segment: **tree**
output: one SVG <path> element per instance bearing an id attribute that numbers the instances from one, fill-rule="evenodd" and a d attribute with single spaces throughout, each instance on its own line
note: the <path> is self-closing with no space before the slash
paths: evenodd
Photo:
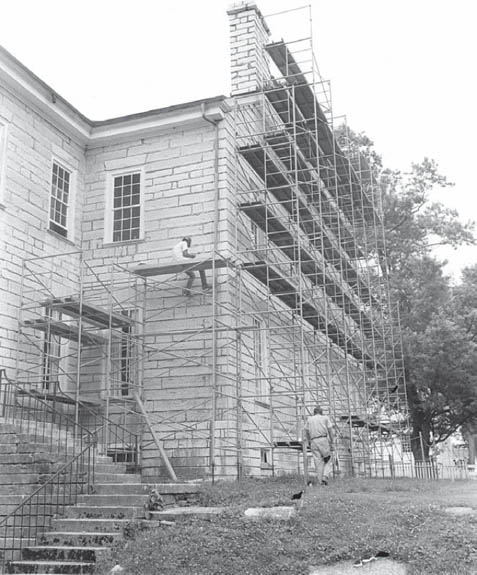
<path id="1" fill-rule="evenodd" d="M 470 334 L 472 341 L 477 343 L 477 265 L 465 268 L 462 272 L 462 282 L 452 290 L 452 299 L 455 316 L 459 321 L 465 330 Z M 462 428 L 463 433 L 467 440 L 469 448 L 469 462 L 474 464 L 476 460 L 477 428 L 477 422 L 474 418 L 463 424 Z"/>
<path id="2" fill-rule="evenodd" d="M 436 162 L 426 158 L 419 164 L 412 164 L 411 171 L 406 174 L 397 171 L 385 170 L 381 172 L 379 181 L 381 186 L 383 201 L 383 213 L 386 241 L 387 263 L 391 272 L 401 271 L 407 264 L 410 258 L 429 255 L 434 247 L 441 245 L 457 246 L 474 243 L 473 230 L 475 225 L 471 222 L 462 223 L 456 211 L 446 207 L 442 203 L 431 200 L 432 192 L 436 187 L 445 189 L 453 186 L 445 177 L 439 174 Z"/>
<path id="3" fill-rule="evenodd" d="M 413 163 L 408 173 L 383 168 L 383 161 L 374 149 L 373 142 L 363 133 L 357 134 L 342 126 L 337 132 L 339 144 L 356 157 L 357 153 L 365 155 L 381 190 L 385 240 L 379 255 L 383 272 L 388 277 L 392 300 L 397 302 L 400 310 L 407 394 L 412 430 L 412 449 L 416 460 L 429 457 L 429 443 L 443 441 L 463 425 L 471 425 L 477 416 L 476 380 L 477 304 L 477 287 L 471 298 L 469 290 L 463 296 L 459 313 L 455 306 L 451 305 L 453 294 L 443 270 L 444 263 L 433 257 L 433 248 L 440 245 L 456 246 L 474 243 L 473 222 L 461 223 L 457 212 L 431 199 L 434 189 L 448 189 L 453 185 L 439 172 L 437 162 L 426 158 L 420 163 Z M 477 267 L 469 275 L 477 286 Z"/>
<path id="4" fill-rule="evenodd" d="M 411 446 L 416 460 L 428 459 L 430 439 L 435 443 L 443 441 L 463 426 L 477 422 L 477 343 L 473 341 L 472 336 L 457 323 L 445 315 L 435 314 L 423 331 L 405 330 L 406 365 L 409 379 L 407 388 L 412 427 Z"/>

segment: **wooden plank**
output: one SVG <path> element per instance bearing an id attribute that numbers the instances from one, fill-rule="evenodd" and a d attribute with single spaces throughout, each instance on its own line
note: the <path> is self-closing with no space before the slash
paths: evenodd
<path id="1" fill-rule="evenodd" d="M 151 266 L 147 265 L 134 267 L 131 272 L 142 277 L 147 277 L 161 275 L 169 275 L 181 273 L 188 271 L 208 270 L 213 268 L 218 269 L 227 267 L 231 265 L 231 261 L 228 259 L 214 259 L 201 260 L 193 259 L 190 264 L 188 263 L 171 263 L 159 266 Z"/>
<path id="2" fill-rule="evenodd" d="M 57 393 L 31 389 L 20 389 L 16 392 L 20 395 L 33 396 L 41 400 L 72 405 L 76 405 L 78 403 L 82 403 L 90 405 L 99 405 L 101 402 L 96 402 L 80 396 L 78 400 L 71 395 L 61 393 L 55 394 Z"/>
<path id="3" fill-rule="evenodd" d="M 110 321 L 113 328 L 131 326 L 134 322 L 130 317 L 114 312 L 110 312 L 98 306 L 79 301 L 78 299 L 71 296 L 61 298 L 50 298 L 40 303 L 44 307 L 48 307 L 56 309 L 72 317 L 79 318 L 79 317 L 91 324 L 99 327 L 103 329 L 110 327 Z"/>
<path id="4" fill-rule="evenodd" d="M 61 337 L 69 340 L 78 342 L 81 338 L 81 343 L 85 345 L 102 345 L 106 343 L 106 339 L 98 335 L 83 331 L 80 333 L 77 327 L 69 325 L 65 322 L 40 319 L 34 320 L 27 320 L 23 322 L 23 326 L 39 330 L 40 331 Z"/>

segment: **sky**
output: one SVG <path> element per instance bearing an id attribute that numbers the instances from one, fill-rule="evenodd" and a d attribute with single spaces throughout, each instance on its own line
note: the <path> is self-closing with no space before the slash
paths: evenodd
<path id="1" fill-rule="evenodd" d="M 458 210 L 462 220 L 477 220 L 477 187 L 474 172 L 477 131 L 477 76 L 475 72 L 477 3 L 473 0 L 310 0 L 258 0 L 257 4 L 266 17 L 274 40 L 312 37 L 314 51 L 322 77 L 331 83 L 334 116 L 346 116 L 347 123 L 355 132 L 363 131 L 373 140 L 387 167 L 405 171 L 425 157 L 433 158 L 454 187 L 436 191 L 432 198 Z M 98 120 L 230 93 L 228 26 L 227 9 L 233 2 L 224 0 L 0 0 L 0 44 L 90 119 Z M 457 278 L 461 267 L 477 263 L 477 247 L 464 247 L 457 250 L 442 250 L 437 255 L 448 260 L 447 272 Z M 270 14 L 302 7 L 302 9 L 275 16 Z"/>

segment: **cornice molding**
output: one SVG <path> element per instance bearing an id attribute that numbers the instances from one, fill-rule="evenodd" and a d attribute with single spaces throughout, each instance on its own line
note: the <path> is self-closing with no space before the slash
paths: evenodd
<path id="1" fill-rule="evenodd" d="M 230 109 L 225 96 L 210 98 L 101 121 L 91 121 L 9 53 L 0 46 L 0 83 L 16 95 L 16 97 L 30 106 L 82 146 L 89 149 L 132 138 L 146 136 L 186 125 L 199 124 L 205 122 L 203 110 L 205 109 L 205 117 L 217 121 L 222 120 Z"/>

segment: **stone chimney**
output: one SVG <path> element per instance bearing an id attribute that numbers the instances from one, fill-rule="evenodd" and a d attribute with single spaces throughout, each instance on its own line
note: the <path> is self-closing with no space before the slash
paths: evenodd
<path id="1" fill-rule="evenodd" d="M 265 82 L 271 78 L 267 62 L 267 57 L 264 47 L 268 43 L 270 31 L 257 5 L 252 1 L 242 1 L 231 6 L 228 11 L 230 22 L 231 72 L 232 87 L 230 95 L 235 95 L 254 92 L 263 88 Z"/>

